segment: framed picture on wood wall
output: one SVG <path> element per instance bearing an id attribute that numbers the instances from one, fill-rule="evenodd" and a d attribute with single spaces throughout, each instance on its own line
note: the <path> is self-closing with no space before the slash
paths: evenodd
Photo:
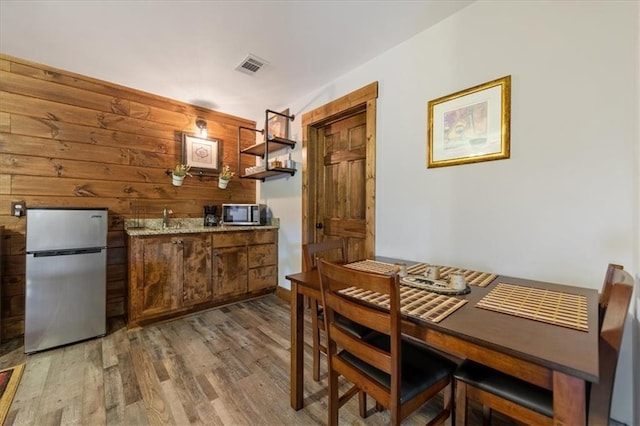
<path id="1" fill-rule="evenodd" d="M 509 158 L 510 154 L 510 95 L 511 76 L 507 76 L 451 94 L 428 102 L 428 122 L 427 167 L 431 168 Z"/>
<path id="2" fill-rule="evenodd" d="M 288 139 L 289 120 L 286 116 L 290 115 L 289 114 L 289 109 L 284 110 L 286 111 L 282 111 L 282 116 L 277 114 L 271 113 L 271 116 L 268 117 L 267 124 L 267 138 L 270 139 L 277 138 Z"/>
<path id="3" fill-rule="evenodd" d="M 182 163 L 187 164 L 191 166 L 191 172 L 198 172 L 202 174 L 211 173 L 216 173 L 220 171 L 220 162 L 222 146 L 222 141 L 218 139 L 203 138 L 185 134 L 183 134 L 182 157 Z"/>

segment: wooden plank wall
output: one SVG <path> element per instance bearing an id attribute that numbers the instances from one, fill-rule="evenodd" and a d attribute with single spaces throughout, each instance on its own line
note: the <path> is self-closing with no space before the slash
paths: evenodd
<path id="1" fill-rule="evenodd" d="M 236 175 L 238 126 L 255 127 L 255 122 L 142 92 L 103 81 L 0 54 L 0 225 L 5 227 L 1 261 L 4 267 L 1 289 L 1 335 L 3 341 L 24 333 L 25 289 L 25 217 L 17 218 L 10 215 L 11 201 L 23 200 L 27 206 L 58 206 L 105 207 L 109 208 L 107 316 L 115 316 L 124 314 L 127 273 L 126 241 L 122 223 L 137 210 L 142 210 L 147 218 L 161 218 L 164 206 L 173 210 L 175 217 L 203 217 L 203 205 L 231 202 L 246 203 L 255 202 L 255 180 L 233 179 L 226 190 L 217 189 L 217 176 L 187 177 L 182 187 L 174 187 L 165 172 L 182 161 L 182 132 L 196 134 L 195 118 L 206 119 L 209 137 L 221 139 L 223 164 L 229 164 Z M 254 165 L 243 159 L 242 168 Z"/>

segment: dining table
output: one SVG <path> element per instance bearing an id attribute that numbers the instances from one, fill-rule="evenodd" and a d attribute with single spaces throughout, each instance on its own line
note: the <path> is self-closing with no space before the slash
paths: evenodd
<path id="1" fill-rule="evenodd" d="M 458 306 L 444 317 L 433 320 L 410 313 L 403 313 L 402 333 L 459 359 L 469 359 L 553 391 L 554 425 L 586 425 L 587 401 L 587 383 L 599 381 L 598 332 L 598 293 L 595 289 L 546 282 L 497 274 L 493 274 L 483 286 L 469 285 L 470 293 L 451 296 L 459 301 Z M 291 349 L 290 404 L 295 411 L 304 407 L 304 297 L 321 301 L 320 279 L 317 270 L 289 274 L 285 277 L 291 282 Z M 526 312 L 522 314 L 505 313 L 491 307 L 491 303 L 500 290 L 515 290 L 541 294 L 579 299 L 581 320 L 578 326 L 569 326 L 538 319 Z M 390 265 L 401 263 L 417 266 L 420 262 L 377 256 L 369 262 Z M 516 291 L 514 298 L 517 303 L 523 296 Z M 549 305 L 549 301 L 541 301 L 542 306 Z"/>

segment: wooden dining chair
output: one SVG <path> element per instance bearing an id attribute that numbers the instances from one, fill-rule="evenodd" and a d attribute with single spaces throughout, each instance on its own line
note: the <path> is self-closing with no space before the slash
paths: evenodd
<path id="1" fill-rule="evenodd" d="M 452 415 L 452 374 L 456 364 L 428 349 L 402 338 L 401 326 L 399 278 L 397 274 L 385 275 L 363 272 L 321 260 L 318 263 L 325 316 L 329 378 L 328 425 L 337 425 L 339 408 L 359 390 L 373 397 L 377 403 L 390 411 L 391 424 L 395 425 L 440 392 L 444 391 L 443 409 L 428 423 L 433 424 L 443 422 Z M 349 287 L 354 287 L 360 290 L 378 293 L 389 299 L 389 309 L 385 310 L 352 298 L 339 291 Z M 342 327 L 336 319 L 338 315 L 376 331 L 362 339 Z M 354 385 L 341 396 L 338 391 L 340 375 Z"/>
<path id="2" fill-rule="evenodd" d="M 600 316 L 599 318 L 601 323 L 605 312 L 608 305 L 608 301 L 610 296 L 611 287 L 614 282 L 620 282 L 621 278 L 618 271 L 622 271 L 623 267 L 622 265 L 610 263 L 607 268 L 603 284 L 599 294 L 599 312 Z"/>
<path id="3" fill-rule="evenodd" d="M 320 257 L 337 263 L 345 263 L 347 254 L 346 242 L 343 238 L 315 243 L 307 243 L 302 246 L 303 258 L 303 271 L 309 271 L 317 269 L 317 261 Z M 317 300 L 310 300 L 312 328 L 312 358 L 313 362 L 312 373 L 314 381 L 319 381 L 320 375 L 320 362 L 321 354 L 326 354 L 326 347 L 323 343 L 322 338 L 324 331 L 324 319 L 322 307 Z"/>
<path id="4" fill-rule="evenodd" d="M 466 424 L 467 400 L 475 400 L 483 405 L 484 425 L 491 422 L 491 408 L 522 422 L 539 425 L 553 424 L 553 392 L 469 360 L 464 360 L 455 372 L 456 402 L 456 418 L 459 424 Z M 620 346 L 633 288 L 628 282 L 628 278 L 623 276 L 621 281 L 609 285 L 605 278 L 605 285 L 608 289 L 607 305 L 599 334 L 599 382 L 590 384 L 588 394 L 588 405 L 587 420 L 589 425 L 605 425 L 609 423 L 612 393 Z M 616 267 L 616 276 L 628 274 Z"/>

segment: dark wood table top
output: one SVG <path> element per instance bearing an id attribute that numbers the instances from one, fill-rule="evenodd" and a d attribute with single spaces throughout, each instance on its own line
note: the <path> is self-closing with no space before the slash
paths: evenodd
<path id="1" fill-rule="evenodd" d="M 468 303 L 438 323 L 432 323 L 408 316 L 406 320 L 422 327 L 439 331 L 462 339 L 469 342 L 558 371 L 596 383 L 599 377 L 598 358 L 598 290 L 498 275 L 496 279 L 486 287 L 471 286 L 470 294 L 455 297 L 466 299 Z M 477 302 L 494 288 L 497 283 L 514 284 L 584 296 L 587 303 L 588 331 L 582 331 L 488 310 L 476 307 Z M 286 278 L 304 288 L 300 292 L 310 291 L 317 294 L 320 290 L 317 272 L 304 272 L 288 275 Z M 399 260 L 377 257 L 376 260 L 392 263 Z M 409 265 L 417 262 L 405 262 Z"/>

